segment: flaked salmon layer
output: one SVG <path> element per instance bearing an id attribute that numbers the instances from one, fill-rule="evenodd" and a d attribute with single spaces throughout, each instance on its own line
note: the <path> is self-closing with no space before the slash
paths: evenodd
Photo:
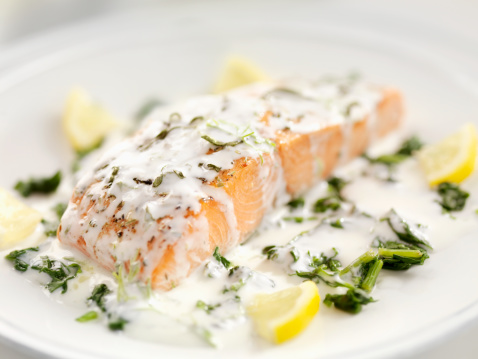
<path id="1" fill-rule="evenodd" d="M 286 86 L 282 84 L 261 84 L 245 87 L 222 96 L 205 96 L 196 98 L 158 113 L 134 136 L 106 152 L 95 168 L 85 175 L 77 185 L 58 232 L 58 238 L 64 243 L 74 246 L 110 271 L 120 266 L 144 281 L 150 281 L 154 288 L 168 289 L 176 285 L 209 257 L 217 246 L 224 252 L 243 241 L 258 227 L 264 215 L 284 194 L 295 195 L 304 191 L 320 179 L 327 177 L 338 164 L 361 154 L 374 138 L 387 134 L 399 125 L 403 113 L 401 96 L 398 91 L 347 80 L 343 82 Z"/>

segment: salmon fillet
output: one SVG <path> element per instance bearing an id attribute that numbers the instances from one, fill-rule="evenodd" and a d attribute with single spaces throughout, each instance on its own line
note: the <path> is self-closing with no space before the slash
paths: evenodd
<path id="1" fill-rule="evenodd" d="M 222 254 L 242 242 L 256 230 L 266 212 L 281 198 L 299 195 L 319 180 L 327 177 L 336 166 L 362 154 L 374 138 L 384 136 L 400 124 L 403 113 L 402 97 L 397 90 L 375 86 L 348 79 L 341 79 L 332 82 L 318 83 L 298 82 L 250 85 L 225 94 L 198 97 L 155 113 L 149 122 L 135 135 L 107 151 L 94 169 L 90 170 L 77 184 L 58 231 L 59 240 L 78 249 L 107 269 L 112 270 L 120 266 L 140 280 L 151 283 L 153 288 L 171 289 L 213 254 L 216 245 Z"/>

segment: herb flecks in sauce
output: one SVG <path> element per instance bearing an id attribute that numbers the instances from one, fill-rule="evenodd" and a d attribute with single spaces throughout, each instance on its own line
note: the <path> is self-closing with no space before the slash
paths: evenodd
<path id="1" fill-rule="evenodd" d="M 28 269 L 30 264 L 24 261 L 21 257 L 23 257 L 26 253 L 30 251 L 37 252 L 39 251 L 39 247 L 32 247 L 30 248 L 23 249 L 19 250 L 16 250 L 11 252 L 5 257 L 7 260 L 12 261 L 15 269 L 19 271 L 24 272 Z"/>
<path id="2" fill-rule="evenodd" d="M 72 279 L 76 278 L 77 274 L 81 272 L 81 266 L 77 263 L 65 263 L 59 260 L 51 259 L 47 256 L 41 256 L 41 262 L 36 262 L 31 264 L 31 269 L 33 269 L 46 274 L 51 278 L 50 282 L 46 284 L 46 288 L 51 292 L 53 292 L 60 288 L 62 289 L 61 293 L 64 294 L 68 289 L 67 282 Z"/>
<path id="3" fill-rule="evenodd" d="M 219 247 L 215 247 L 215 249 L 213 255 L 214 258 L 227 269 L 231 266 L 231 262 L 224 257 L 219 253 Z"/>

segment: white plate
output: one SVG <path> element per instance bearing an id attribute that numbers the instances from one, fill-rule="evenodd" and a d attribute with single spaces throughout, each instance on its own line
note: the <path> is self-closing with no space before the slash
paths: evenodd
<path id="1" fill-rule="evenodd" d="M 423 42 L 409 30 L 420 26 L 412 23 L 402 35 L 376 14 L 318 3 L 302 3 L 292 18 L 288 4 L 276 4 L 272 11 L 269 3 L 256 4 L 252 10 L 250 3 L 219 6 L 215 1 L 172 6 L 127 14 L 52 33 L 32 40 L 3 53 L 0 62 L 0 185 L 9 188 L 19 179 L 32 175 L 50 174 L 58 168 L 68 168 L 72 157 L 58 123 L 64 97 L 70 88 L 78 84 L 85 87 L 119 116 L 128 118 L 143 100 L 153 95 L 168 100 L 208 91 L 224 56 L 233 53 L 251 58 L 274 75 L 302 75 L 312 77 L 328 73 L 342 73 L 357 68 L 369 79 L 401 88 L 406 97 L 408 119 L 425 140 L 436 140 L 465 121 L 476 121 L 477 84 L 471 81 L 478 69 L 467 58 L 463 41 L 435 45 Z M 46 355 L 64 358 L 198 357 L 219 358 L 239 358 L 245 355 L 261 358 L 303 357 L 318 358 L 354 357 L 368 358 L 396 357 L 430 344 L 478 315 L 478 286 L 469 283 L 471 278 L 478 278 L 478 266 L 474 265 L 478 242 L 471 236 L 457 239 L 452 246 L 433 255 L 417 276 L 412 276 L 395 287 L 381 292 L 381 301 L 372 309 L 358 316 L 348 316 L 343 330 L 330 333 L 316 323 L 317 333 L 310 331 L 299 339 L 281 346 L 251 352 L 248 347 L 232 352 L 202 348 L 185 348 L 142 342 L 111 333 L 99 326 L 82 326 L 72 320 L 85 310 L 79 303 L 76 307 L 61 305 L 61 294 L 46 296 L 38 286 L 25 281 L 0 259 L 0 334 L 5 340 Z M 414 312 L 414 321 L 404 321 L 403 311 Z M 437 302 L 441 310 L 432 310 L 429 301 Z"/>

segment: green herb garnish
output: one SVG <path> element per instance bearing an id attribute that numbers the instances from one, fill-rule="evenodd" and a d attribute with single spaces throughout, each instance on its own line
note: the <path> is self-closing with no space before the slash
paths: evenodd
<path id="1" fill-rule="evenodd" d="M 411 228 L 410 224 L 405 220 L 398 215 L 394 209 L 392 209 L 387 217 L 381 219 L 381 221 L 386 221 L 389 225 L 392 230 L 398 237 L 398 238 L 404 242 L 421 247 L 426 247 L 430 249 L 433 249 L 429 242 L 423 238 L 425 236 L 417 230 Z"/>
<path id="2" fill-rule="evenodd" d="M 207 141 L 216 146 L 220 147 L 224 147 L 229 146 L 233 147 L 240 144 L 244 142 L 244 140 L 242 139 L 234 141 L 226 142 L 219 141 L 214 139 L 207 135 L 202 135 L 201 138 Z"/>
<path id="3" fill-rule="evenodd" d="M 53 260 L 46 256 L 41 256 L 42 262 L 37 264 L 32 264 L 31 268 L 40 272 L 41 273 L 45 273 L 50 276 L 51 280 L 46 286 L 46 287 L 51 293 L 58 289 L 62 287 L 62 295 L 68 290 L 67 283 L 68 281 L 76 277 L 78 273 L 81 273 L 81 269 L 80 265 L 76 263 L 66 264 L 58 260 Z"/>
<path id="4" fill-rule="evenodd" d="M 12 261 L 15 269 L 19 271 L 24 272 L 28 269 L 29 265 L 29 264 L 24 261 L 19 257 L 21 257 L 29 251 L 33 251 L 37 252 L 39 251 L 39 247 L 30 247 L 32 248 L 28 248 L 19 250 L 15 250 L 9 253 L 5 258 L 10 261 Z"/>
<path id="5" fill-rule="evenodd" d="M 382 164 L 391 167 L 396 165 L 402 162 L 406 159 L 413 155 L 414 152 L 420 149 L 423 145 L 421 141 L 415 136 L 403 142 L 399 150 L 392 154 L 383 155 L 373 158 L 364 153 L 363 157 L 366 158 L 370 163 L 377 164 Z"/>
<path id="6" fill-rule="evenodd" d="M 466 203 L 467 198 L 469 197 L 469 193 L 460 189 L 458 185 L 451 183 L 447 182 L 443 182 L 438 185 L 437 191 L 440 196 L 442 200 L 438 202 L 443 209 L 448 212 L 455 211 L 462 211 Z"/>
<path id="7" fill-rule="evenodd" d="M 330 209 L 330 210 L 335 211 L 341 208 L 341 201 L 339 197 L 335 196 L 331 196 L 329 197 L 321 198 L 316 201 L 312 209 L 315 213 L 323 213 Z"/>
<path id="8" fill-rule="evenodd" d="M 287 205 L 292 208 L 295 209 L 302 207 L 304 207 L 305 203 L 305 199 L 302 197 L 298 197 L 288 202 Z"/>
<path id="9" fill-rule="evenodd" d="M 61 171 L 57 171 L 52 177 L 40 178 L 30 178 L 27 182 L 19 181 L 14 187 L 23 197 L 27 197 L 35 193 L 48 194 L 54 192 L 58 187 L 61 181 L 62 176 Z"/>
<path id="10" fill-rule="evenodd" d="M 86 322 L 97 319 L 98 317 L 98 313 L 95 311 L 90 311 L 75 319 L 76 321 L 81 322 Z"/>
<path id="11" fill-rule="evenodd" d="M 344 229 L 343 222 L 344 222 L 344 218 L 338 218 L 337 220 L 330 222 L 330 226 L 336 228 L 340 229 Z"/>
<path id="12" fill-rule="evenodd" d="M 59 224 L 59 223 L 55 221 L 55 222 L 48 221 L 44 219 L 42 219 L 41 222 L 43 224 L 44 228 L 44 234 L 48 237 L 56 237 Z"/>
<path id="13" fill-rule="evenodd" d="M 323 302 L 329 307 L 333 304 L 336 308 L 353 314 L 357 314 L 362 310 L 362 306 L 374 301 L 373 298 L 361 293 L 354 289 L 350 289 L 344 294 L 337 294 L 333 295 L 331 294 L 327 294 Z"/>
<path id="14" fill-rule="evenodd" d="M 208 314 L 210 314 L 213 310 L 221 305 L 220 303 L 213 305 L 209 305 L 204 302 L 205 301 L 198 300 L 196 304 L 196 307 L 203 310 Z"/>
<path id="15" fill-rule="evenodd" d="M 86 299 L 95 303 L 102 310 L 100 311 L 106 312 L 105 303 L 105 299 L 104 297 L 108 294 L 112 292 L 107 286 L 106 284 L 100 284 L 95 286 L 90 297 Z"/>
<path id="16" fill-rule="evenodd" d="M 277 251 L 278 249 L 278 247 L 274 245 L 263 247 L 262 254 L 266 255 L 268 260 L 272 260 L 277 259 L 278 255 Z"/>
<path id="17" fill-rule="evenodd" d="M 316 217 L 301 217 L 298 216 L 294 217 L 283 217 L 283 220 L 286 221 L 293 221 L 297 223 L 301 223 L 307 220 L 315 220 L 318 218 Z"/>
<path id="18" fill-rule="evenodd" d="M 120 317 L 119 318 L 113 321 L 110 321 L 108 324 L 108 328 L 113 331 L 120 331 L 124 330 L 124 326 L 129 322 L 125 319 Z"/>
<path id="19" fill-rule="evenodd" d="M 213 257 L 227 269 L 231 266 L 231 262 L 224 257 L 219 253 L 219 247 L 216 246 L 213 255 Z"/>

